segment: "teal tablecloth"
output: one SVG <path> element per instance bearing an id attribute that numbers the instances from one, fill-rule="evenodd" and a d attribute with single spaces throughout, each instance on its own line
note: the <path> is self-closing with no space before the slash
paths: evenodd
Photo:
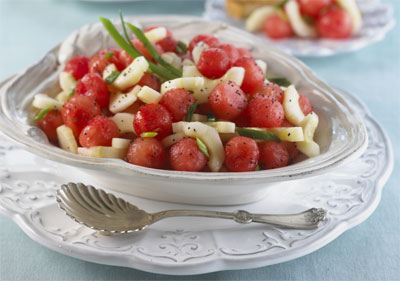
<path id="1" fill-rule="evenodd" d="M 219 272 L 196 276 L 169 276 L 157 275 L 131 269 L 94 264 L 65 256 L 47 249 L 32 241 L 10 219 L 0 216 L 0 280 L 196 280 L 374 280 L 400 280 L 400 175 L 399 171 L 400 147 L 400 32 L 398 25 L 383 41 L 355 53 L 326 58 L 316 58 L 304 60 L 318 75 L 330 83 L 357 94 L 368 106 L 376 118 L 386 129 L 392 141 L 395 154 L 395 167 L 391 177 L 385 186 L 380 204 L 370 218 L 360 225 L 346 232 L 330 244 L 315 252 L 299 259 L 276 265 L 250 270 Z M 201 15 L 203 11 L 203 1 L 160 1 L 100 3 L 79 1 L 46 0 L 40 1 L 0 0 L 0 81 L 36 61 L 47 51 L 74 30 L 87 23 L 96 22 L 98 14 L 114 18 L 121 7 L 126 15 L 131 15 L 147 13 L 167 13 Z M 395 13 L 398 24 L 400 20 L 399 14 L 400 1 L 390 0 L 396 9 Z"/>

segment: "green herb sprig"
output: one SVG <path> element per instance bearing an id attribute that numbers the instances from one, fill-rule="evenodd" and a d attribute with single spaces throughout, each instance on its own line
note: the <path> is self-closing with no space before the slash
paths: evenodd
<path id="1" fill-rule="evenodd" d="M 107 85 L 111 85 L 118 77 L 120 74 L 120 72 L 118 71 L 113 71 L 112 73 L 108 75 L 105 79 L 105 81 Z"/>
<path id="2" fill-rule="evenodd" d="M 236 127 L 236 131 L 238 132 L 240 136 L 243 136 L 258 140 L 273 141 L 281 142 L 279 141 L 281 141 L 274 133 L 262 130 L 252 129 L 250 128 Z"/>
<path id="3" fill-rule="evenodd" d="M 157 136 L 159 134 L 156 132 L 144 132 L 139 135 L 143 138 L 153 138 Z"/>
<path id="4" fill-rule="evenodd" d="M 126 51 L 132 58 L 137 58 L 143 55 L 135 48 L 131 42 L 124 39 L 118 31 L 112 22 L 108 18 L 99 17 L 99 18 L 103 25 L 110 35 L 122 49 Z M 179 76 L 170 72 L 164 68 L 154 64 L 150 61 L 148 61 L 150 70 L 159 76 L 168 80 L 179 78 Z M 124 27 L 124 22 L 123 25 Z"/>
<path id="5" fill-rule="evenodd" d="M 34 121 L 36 122 L 41 120 L 47 116 L 47 115 L 50 111 L 52 107 L 50 106 L 49 106 L 45 108 L 40 110 L 39 113 L 35 116 Z"/>
<path id="6" fill-rule="evenodd" d="M 187 53 L 187 49 L 188 49 L 186 44 L 182 41 L 181 42 L 179 39 L 178 44 L 176 48 L 176 51 L 180 54 L 185 54 Z"/>
<path id="7" fill-rule="evenodd" d="M 196 109 L 198 104 L 198 100 L 196 100 L 196 101 L 193 105 L 192 104 L 189 108 L 187 112 L 185 117 L 185 121 L 190 122 L 191 122 L 193 115 Z"/>
<path id="8" fill-rule="evenodd" d="M 288 79 L 284 78 L 269 78 L 268 80 L 273 83 L 277 84 L 277 85 L 285 87 L 289 87 L 291 84 L 291 83 Z"/>
<path id="9" fill-rule="evenodd" d="M 142 30 L 135 26 L 129 23 L 125 23 L 134 34 L 143 44 L 150 54 L 157 62 L 168 70 L 172 73 L 180 77 L 182 76 L 182 72 L 178 69 L 161 58 L 157 51 L 151 43 L 147 38 Z"/>
<path id="10" fill-rule="evenodd" d="M 209 154 L 207 147 L 203 142 L 202 140 L 197 137 L 196 138 L 196 142 L 198 146 L 200 151 L 208 158 L 210 157 Z"/>

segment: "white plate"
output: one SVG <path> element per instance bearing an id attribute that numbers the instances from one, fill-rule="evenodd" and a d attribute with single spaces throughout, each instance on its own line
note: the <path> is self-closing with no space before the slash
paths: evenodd
<path id="1" fill-rule="evenodd" d="M 346 40 L 310 39 L 303 39 L 294 37 L 289 39 L 279 40 L 272 40 L 266 37 L 263 33 L 259 33 L 259 37 L 264 39 L 272 44 L 279 49 L 293 55 L 300 57 L 318 57 L 335 55 L 335 54 L 355 51 L 381 40 L 385 37 L 386 33 L 394 27 L 395 23 L 393 16 L 393 8 L 390 4 L 382 3 L 378 0 L 356 0 L 363 15 L 363 25 L 359 35 L 350 38 Z M 244 21 L 232 18 L 225 11 L 225 0 L 207 0 L 205 13 L 202 15 L 208 19 L 222 21 L 234 26 L 245 29 Z"/>
<path id="2" fill-rule="evenodd" d="M 155 273 L 180 275 L 187 274 L 198 274 L 222 270 L 254 268 L 279 263 L 303 256 L 324 246 L 344 232 L 362 222 L 374 211 L 380 200 L 382 188 L 393 168 L 393 154 L 388 136 L 372 117 L 367 109 L 352 95 L 343 93 L 353 106 L 364 116 L 369 135 L 369 145 L 363 156 L 351 163 L 328 174 L 304 180 L 293 181 L 290 186 L 280 186 L 271 189 L 265 199 L 256 203 L 240 206 L 241 209 L 259 212 L 291 213 L 312 207 L 322 207 L 328 210 L 328 219 L 318 230 L 285 230 L 258 224 L 248 225 L 239 225 L 229 221 L 199 218 L 175 218 L 156 223 L 143 232 L 117 236 L 103 236 L 90 229 L 75 223 L 58 208 L 55 199 L 55 191 L 61 183 L 72 181 L 88 183 L 79 170 L 50 161 L 42 159 L 16 147 L 2 136 L 0 140 L 0 212 L 12 218 L 24 232 L 34 240 L 47 247 L 63 254 L 80 259 L 98 263 L 130 267 Z M 190 208 L 207 209 L 207 207 L 183 205 L 154 201 L 118 194 L 148 211 L 156 211 L 173 208 Z M 208 207 L 208 209 L 231 211 L 238 207 Z"/>

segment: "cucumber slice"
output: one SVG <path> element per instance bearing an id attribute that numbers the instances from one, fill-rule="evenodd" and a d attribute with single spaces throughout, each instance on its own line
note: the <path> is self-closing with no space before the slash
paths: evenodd
<path id="1" fill-rule="evenodd" d="M 256 63 L 261 69 L 263 71 L 264 77 L 266 76 L 267 68 L 267 63 L 262 60 L 258 60 L 260 59 L 256 60 Z"/>
<path id="2" fill-rule="evenodd" d="M 206 43 L 202 42 L 200 42 L 193 48 L 192 53 L 192 57 L 195 64 L 196 65 L 197 65 L 200 58 L 201 54 L 204 50 L 208 49 L 209 47 Z"/>
<path id="3" fill-rule="evenodd" d="M 142 101 L 147 104 L 154 103 L 158 103 L 160 100 L 162 96 L 160 93 L 151 88 L 147 86 L 143 86 L 137 94 L 137 97 Z"/>
<path id="4" fill-rule="evenodd" d="M 352 34 L 357 34 L 360 30 L 362 26 L 362 15 L 360 10 L 359 9 L 355 0 L 336 0 L 336 1 L 339 6 L 347 11 L 352 19 L 352 23 L 353 25 L 352 30 Z"/>
<path id="5" fill-rule="evenodd" d="M 240 136 L 243 136 L 251 138 L 256 140 L 275 141 L 280 142 L 280 139 L 272 132 L 266 131 L 265 129 L 257 128 L 252 128 L 236 127 L 236 131 L 238 132 Z"/>
<path id="6" fill-rule="evenodd" d="M 65 150 L 76 154 L 77 152 L 78 146 L 73 133 L 71 129 L 68 127 L 64 125 L 60 126 L 59 126 L 56 130 L 60 147 Z"/>
<path id="7" fill-rule="evenodd" d="M 113 72 L 118 71 L 117 66 L 116 68 L 115 64 L 110 64 L 108 65 L 107 65 L 103 72 L 103 80 L 104 80 L 112 74 Z"/>
<path id="8" fill-rule="evenodd" d="M 258 8 L 252 12 L 246 21 L 246 29 L 250 32 L 255 32 L 261 30 L 263 27 L 264 21 L 277 10 L 272 6 L 264 6 L 259 8 Z"/>
<path id="9" fill-rule="evenodd" d="M 58 101 L 62 103 L 64 103 L 71 97 L 70 93 L 63 91 L 62 91 L 54 98 Z"/>
<path id="10" fill-rule="evenodd" d="M 204 85 L 205 79 L 201 77 L 185 77 L 181 78 L 178 78 L 164 82 L 161 86 L 161 94 L 163 94 L 167 91 L 171 89 L 178 88 L 182 88 L 189 91 L 194 92 L 199 91 Z"/>
<path id="11" fill-rule="evenodd" d="M 299 95 L 297 91 L 293 85 L 290 85 L 284 92 L 283 103 L 282 103 L 284 110 L 286 119 L 293 124 L 297 126 L 301 126 L 301 123 L 305 117 L 300 107 L 299 102 Z"/>
<path id="12" fill-rule="evenodd" d="M 130 106 L 135 102 L 136 102 L 138 93 L 141 89 L 140 85 L 136 85 L 130 92 L 126 93 L 112 93 L 110 97 L 109 108 L 110 111 L 115 114 L 124 110 Z"/>
<path id="13" fill-rule="evenodd" d="M 219 132 L 217 133 L 235 133 L 235 129 L 236 127 L 235 123 L 231 122 L 223 121 L 218 121 L 216 122 L 207 122 L 203 123 L 214 128 Z"/>
<path id="14" fill-rule="evenodd" d="M 113 147 L 99 146 L 95 146 L 89 148 L 79 147 L 77 151 L 79 155 L 90 157 L 99 158 L 113 158 L 122 159 L 124 158 L 126 154 L 126 150 L 124 149 L 117 148 Z"/>
<path id="15" fill-rule="evenodd" d="M 314 134 L 319 122 L 319 118 L 317 114 L 314 112 L 312 112 L 306 116 L 303 120 L 301 124 L 303 129 L 304 135 L 304 141 L 309 142 L 313 141 Z"/>
<path id="16" fill-rule="evenodd" d="M 70 93 L 71 91 L 75 86 L 77 82 L 75 78 L 71 73 L 65 72 L 61 72 L 59 76 L 59 81 L 61 89 L 67 93 Z"/>
<path id="17" fill-rule="evenodd" d="M 314 141 L 309 142 L 303 141 L 305 142 L 300 142 L 296 143 L 296 146 L 300 152 L 311 158 L 312 157 L 314 157 L 320 155 L 320 148 L 318 144 Z"/>
<path id="18" fill-rule="evenodd" d="M 133 126 L 133 123 L 135 115 L 128 113 L 118 113 L 111 117 L 111 118 L 116 124 L 118 126 L 120 134 L 129 133 L 135 133 Z"/>
<path id="19" fill-rule="evenodd" d="M 178 69 L 181 69 L 182 65 L 182 61 L 180 57 L 175 53 L 171 52 L 166 52 L 161 55 L 162 60 L 163 59 L 168 63 L 172 65 Z"/>
<path id="20" fill-rule="evenodd" d="M 146 59 L 142 56 L 134 59 L 132 63 L 126 68 L 124 69 L 118 77 L 113 83 L 112 86 L 113 86 L 120 90 L 124 90 L 138 83 L 144 74 L 148 69 L 149 65 Z"/>
<path id="21" fill-rule="evenodd" d="M 296 0 L 289 0 L 285 5 L 285 11 L 291 25 L 295 34 L 300 37 L 316 37 L 317 33 L 316 28 L 312 26 L 307 24 L 307 23 L 302 17 L 300 12 L 300 8 Z"/>
<path id="22" fill-rule="evenodd" d="M 154 42 L 155 43 L 167 37 L 167 32 L 166 28 L 162 27 L 158 27 L 144 33 L 147 38 L 150 42 Z"/>
<path id="23" fill-rule="evenodd" d="M 166 147 L 172 146 L 172 145 L 176 143 L 182 139 L 186 137 L 185 134 L 181 133 L 175 133 L 175 134 L 165 137 L 162 141 L 163 146 Z"/>
<path id="24" fill-rule="evenodd" d="M 112 144 L 111 146 L 115 148 L 122 149 L 128 149 L 131 142 L 131 140 L 130 139 L 118 138 L 113 138 L 112 140 Z"/>
<path id="25" fill-rule="evenodd" d="M 57 100 L 52 98 L 45 94 L 36 94 L 32 103 L 33 106 L 39 109 L 43 109 L 49 107 L 56 109 L 61 110 L 63 106 L 63 102 L 61 102 Z"/>
<path id="26" fill-rule="evenodd" d="M 297 142 L 304 141 L 305 138 L 303 132 L 303 128 L 301 127 L 280 127 L 276 128 L 269 128 L 268 131 L 270 131 L 277 135 L 277 136 L 280 140 L 292 142 Z"/>
<path id="27" fill-rule="evenodd" d="M 182 63 L 182 66 L 195 66 L 194 62 L 192 60 L 188 59 L 184 59 Z"/>

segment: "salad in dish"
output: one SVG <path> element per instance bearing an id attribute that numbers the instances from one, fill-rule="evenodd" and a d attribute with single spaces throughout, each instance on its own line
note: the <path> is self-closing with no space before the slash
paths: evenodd
<path id="1" fill-rule="evenodd" d="M 177 40 L 167 28 L 160 26 L 151 27 L 143 31 L 130 23 L 125 23 L 122 16 L 123 36 L 108 19 L 100 18 L 105 28 L 121 48 L 103 49 L 89 58 L 79 54 L 68 61 L 59 76 L 60 91 L 54 98 L 45 93 L 36 94 L 32 103 L 35 114 L 34 122 L 47 136 L 50 142 L 67 151 L 89 157 L 118 158 L 133 164 L 151 168 L 184 171 L 220 171 L 243 172 L 279 168 L 293 163 L 300 153 L 310 158 L 320 154 L 319 146 L 314 140 L 314 133 L 318 125 L 318 115 L 313 111 L 311 103 L 306 95 L 298 93 L 294 85 L 284 78 L 266 78 L 267 63 L 253 57 L 249 51 L 224 42 L 211 35 L 201 34 L 194 36 L 187 44 Z M 136 38 L 129 38 L 126 28 L 131 30 Z"/>
<path id="2" fill-rule="evenodd" d="M 246 20 L 246 29 L 251 32 L 256 32 L 263 31 L 266 36 L 273 39 L 280 39 L 295 36 L 302 38 L 314 38 L 319 37 L 333 39 L 345 39 L 358 34 L 362 25 L 362 16 L 355 0 L 285 0 L 275 4 L 266 5 L 255 8 Z"/>

